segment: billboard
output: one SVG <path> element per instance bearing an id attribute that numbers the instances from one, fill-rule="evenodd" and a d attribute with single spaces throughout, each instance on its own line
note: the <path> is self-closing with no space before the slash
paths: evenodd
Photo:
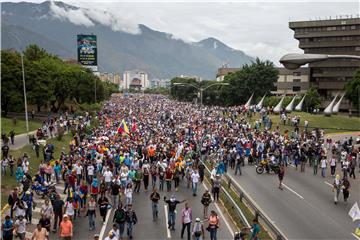
<path id="1" fill-rule="evenodd" d="M 77 35 L 77 45 L 78 61 L 81 65 L 88 66 L 97 66 L 97 40 L 96 35 Z"/>

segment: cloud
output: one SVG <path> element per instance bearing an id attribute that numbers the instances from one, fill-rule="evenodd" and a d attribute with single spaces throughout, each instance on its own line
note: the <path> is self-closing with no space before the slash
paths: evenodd
<path id="1" fill-rule="evenodd" d="M 223 3 L 210 0 L 197 0 L 198 2 L 158 2 L 147 2 L 147 0 L 135 0 L 135 2 L 129 2 L 113 0 L 112 2 L 104 2 L 97 0 L 65 0 L 68 4 L 80 7 L 82 10 L 67 10 L 54 6 L 54 11 L 57 17 L 68 20 L 78 25 L 91 26 L 95 24 L 100 24 L 111 27 L 113 31 L 123 31 L 135 34 L 141 33 L 138 24 L 143 24 L 155 30 L 168 33 L 169 38 L 190 42 L 197 42 L 209 37 L 213 37 L 223 42 L 233 48 L 241 50 L 252 56 L 272 60 L 276 65 L 282 55 L 291 52 L 303 52 L 298 47 L 298 40 L 294 39 L 293 32 L 288 26 L 289 21 L 309 20 L 314 18 L 350 14 L 355 15 L 359 13 L 360 5 L 357 0 L 336 1 L 332 0 L 319 0 L 315 2 L 307 0 L 298 0 L 292 1 L 280 0 L 276 2 L 272 0 L 262 0 L 254 2 L 245 1 Z"/>
<path id="2" fill-rule="evenodd" d="M 95 25 L 84 13 L 81 9 L 75 9 L 77 10 L 71 9 L 65 9 L 58 6 L 52 1 L 50 3 L 50 9 L 53 16 L 60 19 L 64 21 L 67 20 L 76 25 L 83 25 L 87 27 L 90 27 Z"/>
<path id="3" fill-rule="evenodd" d="M 122 15 L 120 12 L 121 16 L 122 17 L 116 17 L 110 12 L 104 10 L 100 10 L 92 8 L 88 9 L 83 10 L 86 14 L 92 21 L 97 22 L 105 26 L 109 26 L 113 31 L 122 31 L 134 34 L 138 34 L 141 33 L 138 23 L 135 23 L 132 19 L 132 17 L 127 17 L 126 15 Z"/>

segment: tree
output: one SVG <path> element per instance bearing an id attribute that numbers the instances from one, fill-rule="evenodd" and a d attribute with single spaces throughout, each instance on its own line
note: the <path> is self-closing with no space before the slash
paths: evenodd
<path id="1" fill-rule="evenodd" d="M 223 82 L 228 82 L 229 86 L 222 87 L 221 98 L 224 105 L 237 105 L 244 104 L 253 92 L 257 96 L 261 96 L 265 94 L 269 94 L 274 87 L 274 82 L 276 82 L 278 77 L 278 71 L 275 67 L 273 63 L 269 61 L 261 61 L 258 57 L 255 61 L 250 64 L 245 64 L 240 71 L 226 75 Z"/>
<path id="2" fill-rule="evenodd" d="M 347 82 L 345 88 L 346 97 L 353 105 L 356 109 L 359 109 L 360 107 L 360 67 L 355 73 L 353 79 Z"/>
<path id="3" fill-rule="evenodd" d="M 312 86 L 311 88 L 307 90 L 306 95 L 304 102 L 304 109 L 311 110 L 309 109 L 319 108 L 321 104 L 321 101 L 320 96 L 318 92 L 316 87 Z"/>
<path id="4" fill-rule="evenodd" d="M 22 72 L 21 65 L 21 61 L 20 54 L 16 52 L 12 51 L 1 51 L 1 108 L 5 117 L 9 111 L 19 111 L 23 109 L 23 99 L 24 101 L 23 93 Z"/>
<path id="5" fill-rule="evenodd" d="M 47 53 L 45 49 L 41 48 L 34 44 L 32 44 L 28 46 L 24 52 L 24 56 L 27 60 L 32 61 L 36 61 L 45 58 L 49 58 L 53 56 L 48 53 Z"/>
<path id="6" fill-rule="evenodd" d="M 192 84 L 198 87 L 199 87 L 199 83 L 193 78 L 184 78 L 176 77 L 171 80 L 171 86 L 170 93 L 172 97 L 180 101 L 192 101 L 195 97 L 196 99 L 198 91 L 196 88 L 189 85 L 185 85 L 181 86 L 174 85 L 174 83 L 183 83 Z"/>
<path id="7" fill-rule="evenodd" d="M 26 75 L 28 88 L 28 92 L 27 96 L 30 104 L 35 104 L 37 107 L 37 111 L 39 112 L 42 106 L 46 106 L 48 102 L 53 99 L 53 92 L 54 88 L 53 85 L 53 81 L 49 72 L 51 69 L 49 65 L 49 59 L 44 58 L 37 61 L 32 62 L 30 66 L 26 65 L 26 70 L 27 68 Z"/>

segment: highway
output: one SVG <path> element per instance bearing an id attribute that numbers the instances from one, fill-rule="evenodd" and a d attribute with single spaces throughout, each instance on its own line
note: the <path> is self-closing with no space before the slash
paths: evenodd
<path id="1" fill-rule="evenodd" d="M 188 201 L 189 205 L 193 212 L 193 223 L 198 216 L 202 219 L 203 214 L 202 213 L 203 209 L 200 200 L 204 190 L 204 186 L 200 184 L 198 190 L 197 197 L 192 196 L 191 188 L 187 188 L 185 180 L 180 183 L 179 191 L 175 192 L 160 191 L 161 200 L 159 202 L 159 218 L 156 222 L 152 220 L 151 203 L 149 198 L 151 191 L 145 193 L 142 188 L 139 193 L 134 193 L 133 209 L 134 209 L 138 217 L 138 223 L 134 226 L 133 235 L 134 239 L 144 239 L 148 240 L 157 239 L 181 239 L 180 232 L 181 234 L 181 219 L 180 215 L 181 211 L 184 207 L 184 203 L 177 205 L 177 209 L 175 231 L 170 231 L 167 227 L 167 217 L 165 213 L 165 205 L 168 205 L 162 200 L 165 195 L 168 199 L 173 193 L 180 202 L 185 199 Z M 224 221 L 224 216 L 217 204 L 211 203 L 209 210 L 215 210 L 218 214 L 220 218 L 220 227 L 218 233 L 218 239 L 229 240 L 233 240 L 233 235 L 230 223 L 228 221 Z M 105 228 L 104 234 L 107 234 L 111 230 L 113 215 L 115 210 L 113 208 L 111 214 Z M 205 229 L 205 238 L 209 240 L 209 234 Z M 204 228 L 207 228 L 207 223 L 204 223 Z M 185 231 L 184 239 L 187 239 Z M 86 235 L 79 235 L 82 237 Z"/>
<path id="2" fill-rule="evenodd" d="M 315 177 L 311 168 L 307 167 L 304 173 L 300 172 L 300 167 L 297 171 L 294 166 L 288 166 L 285 172 L 284 182 L 285 186 L 284 190 L 278 189 L 278 180 L 277 175 L 271 174 L 264 174 L 260 175 L 255 172 L 255 167 L 246 165 L 242 169 L 242 175 L 234 175 L 234 170 L 229 169 L 228 174 L 232 180 L 241 187 L 285 234 L 288 239 L 356 239 L 353 233 L 356 226 L 352 221 L 348 213 L 355 201 L 360 202 L 360 183 L 359 178 L 350 180 L 351 186 L 350 193 L 350 197 L 347 204 L 343 203 L 342 192 L 339 199 L 339 204 L 335 205 L 333 200 L 334 196 L 331 186 L 333 182 L 329 168 L 327 172 L 327 177 L 322 178 L 319 171 Z"/>

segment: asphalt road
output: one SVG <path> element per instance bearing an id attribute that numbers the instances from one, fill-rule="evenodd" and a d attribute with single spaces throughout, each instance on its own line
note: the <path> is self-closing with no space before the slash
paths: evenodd
<path id="1" fill-rule="evenodd" d="M 192 196 L 191 188 L 188 189 L 185 182 L 180 183 L 179 191 L 175 192 L 159 191 L 161 198 L 159 205 L 159 218 L 156 222 L 152 220 L 151 203 L 149 198 L 151 191 L 149 191 L 146 194 L 142 188 L 139 193 L 134 193 L 133 207 L 138 217 L 138 223 L 134 226 L 133 233 L 134 239 L 144 239 L 148 240 L 157 239 L 181 239 L 181 219 L 180 215 L 181 211 L 184 207 L 184 203 L 177 205 L 177 209 L 175 231 L 171 231 L 167 229 L 167 224 L 164 205 L 168 205 L 162 200 L 165 195 L 168 199 L 173 193 L 180 202 L 185 199 L 188 201 L 189 205 L 193 212 L 193 223 L 196 217 L 200 217 L 202 219 L 203 214 L 202 213 L 203 209 L 200 200 L 204 190 L 204 185 L 199 185 L 197 197 Z M 229 226 L 225 223 L 224 218 L 219 208 L 213 203 L 209 206 L 209 211 L 214 210 L 219 214 L 220 220 L 220 227 L 218 233 L 218 239 L 225 240 L 234 238 Z M 107 223 L 104 236 L 106 236 L 111 229 L 113 216 L 115 210 L 113 208 L 111 214 Z M 205 239 L 209 238 L 209 234 L 205 229 Z M 81 233 L 80 238 L 84 237 L 86 233 Z M 186 230 L 183 239 L 187 239 Z M 204 228 L 207 228 L 207 223 L 204 223 Z"/>
<path id="2" fill-rule="evenodd" d="M 242 176 L 235 175 L 233 170 L 228 171 L 229 176 L 248 193 L 248 194 L 257 204 L 284 233 L 288 239 L 356 239 L 353 235 L 356 225 L 347 214 L 356 200 L 360 204 L 360 183 L 359 178 L 355 180 L 351 179 L 350 197 L 347 204 L 343 203 L 342 192 L 337 205 L 334 204 L 334 195 L 331 186 L 333 179 L 330 175 L 330 170 L 327 171 L 327 177 L 322 178 L 319 171 L 318 175 L 314 176 L 311 168 L 307 167 L 304 173 L 300 172 L 300 167 L 297 171 L 293 166 L 288 166 L 285 172 L 284 182 L 285 186 L 284 190 L 278 189 L 278 180 L 277 176 L 273 174 L 264 174 L 260 175 L 255 172 L 255 167 L 246 165 L 242 169 Z"/>

